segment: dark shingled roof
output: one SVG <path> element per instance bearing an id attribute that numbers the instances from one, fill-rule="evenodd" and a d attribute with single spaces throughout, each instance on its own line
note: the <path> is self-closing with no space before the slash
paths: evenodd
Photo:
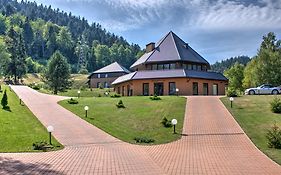
<path id="1" fill-rule="evenodd" d="M 205 64 L 209 65 L 209 63 L 201 56 L 186 43 L 175 34 L 171 31 L 163 37 L 156 45 L 154 50 L 148 53 L 146 53 L 134 63 L 131 67 L 132 68 L 136 67 L 138 65 L 145 63 L 159 62 L 174 61 L 187 61 L 197 63 Z"/>
<path id="2" fill-rule="evenodd" d="M 225 76 L 220 73 L 215 72 L 195 71 L 191 70 L 179 69 L 174 69 L 172 70 L 167 70 L 139 71 L 134 72 L 120 77 L 115 80 L 112 84 L 113 85 L 117 84 L 131 80 L 149 79 L 174 78 L 193 78 L 206 79 L 215 80 L 226 81 L 228 80 Z"/>
<path id="3" fill-rule="evenodd" d="M 91 73 L 89 76 L 90 78 L 93 74 L 106 73 L 110 73 L 121 72 L 130 73 L 130 71 L 126 69 L 126 68 L 122 66 L 119 63 L 115 62 L 102 68 Z"/>

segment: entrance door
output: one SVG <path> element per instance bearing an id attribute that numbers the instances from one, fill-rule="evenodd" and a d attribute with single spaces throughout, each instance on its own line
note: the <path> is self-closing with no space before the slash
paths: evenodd
<path id="1" fill-rule="evenodd" d="M 162 96 L 164 91 L 164 88 L 163 83 L 154 83 L 154 94 L 158 96 Z"/>
<path id="2" fill-rule="evenodd" d="M 198 83 L 197 82 L 193 82 L 193 95 L 198 95 Z"/>
<path id="3" fill-rule="evenodd" d="M 208 95 L 208 83 L 203 83 L 203 95 Z"/>
<path id="4" fill-rule="evenodd" d="M 218 84 L 213 84 L 213 95 L 218 95 Z"/>

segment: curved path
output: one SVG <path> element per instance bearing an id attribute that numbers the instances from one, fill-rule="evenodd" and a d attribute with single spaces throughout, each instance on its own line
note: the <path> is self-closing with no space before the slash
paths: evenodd
<path id="1" fill-rule="evenodd" d="M 121 141 L 111 136 L 81 119 L 57 104 L 58 101 L 66 98 L 39 93 L 27 87 L 21 86 L 12 86 L 13 89 L 42 123 L 45 126 L 52 124 L 55 128 L 54 136 L 66 147 L 63 150 L 43 153 L 0 153 L 0 174 L 158 174 L 248 174 L 281 174 L 281 167 L 272 161 L 257 149 L 248 138 L 243 131 L 220 101 L 218 97 L 188 97 L 188 102 L 186 112 L 182 139 L 168 144 L 153 146 L 141 146 L 129 144 Z"/>

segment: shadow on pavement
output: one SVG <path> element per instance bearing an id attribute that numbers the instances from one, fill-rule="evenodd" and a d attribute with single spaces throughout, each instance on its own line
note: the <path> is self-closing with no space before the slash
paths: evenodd
<path id="1" fill-rule="evenodd" d="M 6 158 L 0 157 L 0 174 L 26 174 L 30 175 L 49 174 L 63 174 L 63 173 L 58 171 L 52 170 L 50 165 L 49 164 L 39 163 L 24 163 L 18 160 L 15 160 L 11 158 Z"/>

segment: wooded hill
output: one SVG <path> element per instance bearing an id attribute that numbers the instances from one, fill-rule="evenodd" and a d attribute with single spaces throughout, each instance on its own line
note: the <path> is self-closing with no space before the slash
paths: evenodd
<path id="1" fill-rule="evenodd" d="M 130 44 L 122 37 L 109 32 L 102 28 L 101 24 L 95 23 L 89 24 L 85 18 L 78 17 L 60 10 L 61 9 L 54 9 L 50 6 L 39 5 L 35 2 L 26 2 L 24 1 L 18 2 L 14 0 L 0 0 L 0 42 L 0 46 L 5 47 L 5 42 L 7 35 L 11 29 L 15 31 L 18 39 L 22 37 L 25 53 L 28 58 L 28 72 L 40 72 L 41 68 L 47 64 L 47 61 L 54 52 L 58 49 L 67 59 L 69 64 L 71 64 L 71 69 L 72 73 L 89 71 L 90 72 L 106 65 L 112 62 L 116 61 L 128 68 L 137 58 L 142 53 L 140 47 L 136 44 Z"/>
<path id="2" fill-rule="evenodd" d="M 224 73 L 224 71 L 230 68 L 236 63 L 242 64 L 242 65 L 246 66 L 248 62 L 252 61 L 251 60 L 250 57 L 246 56 L 238 56 L 236 57 L 232 57 L 218 62 L 218 60 L 215 64 L 211 65 L 211 69 L 214 71 L 222 73 Z"/>

